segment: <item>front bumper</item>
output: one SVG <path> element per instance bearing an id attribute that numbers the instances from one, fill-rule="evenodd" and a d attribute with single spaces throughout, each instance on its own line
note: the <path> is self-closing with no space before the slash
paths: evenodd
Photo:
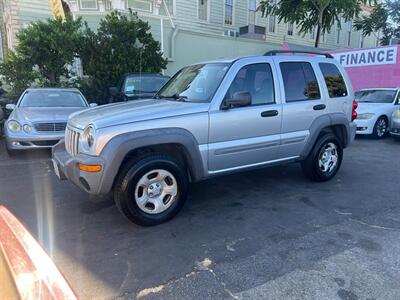
<path id="1" fill-rule="evenodd" d="M 67 179 L 72 182 L 83 190 L 91 194 L 100 194 L 105 167 L 105 162 L 103 158 L 99 157 L 95 157 L 83 154 L 79 154 L 73 158 L 65 149 L 65 145 L 64 140 L 62 140 L 52 148 L 52 155 L 53 163 L 60 180 L 65 180 Z M 98 172 L 87 172 L 79 170 L 79 165 L 80 163 L 88 165 L 102 165 L 102 170 Z"/>
<path id="2" fill-rule="evenodd" d="M 15 150 L 33 149 L 46 148 L 51 148 L 61 140 L 64 136 L 64 132 L 51 133 L 47 134 L 39 133 L 41 134 L 30 133 L 28 134 L 24 132 L 14 133 L 11 132 L 5 128 L 5 138 L 8 149 Z"/>
<path id="3" fill-rule="evenodd" d="M 375 125 L 376 120 L 373 118 L 369 119 L 357 119 L 353 121 L 357 124 L 357 129 L 356 133 L 358 134 L 365 135 L 369 135 L 373 133 L 373 129 Z"/>
<path id="4" fill-rule="evenodd" d="M 396 137 L 400 138 L 400 119 L 394 119 L 393 117 L 391 124 L 390 134 L 395 137 Z"/>

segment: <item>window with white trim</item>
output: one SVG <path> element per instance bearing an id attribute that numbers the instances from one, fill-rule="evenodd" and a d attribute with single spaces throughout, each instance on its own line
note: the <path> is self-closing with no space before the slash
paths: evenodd
<path id="1" fill-rule="evenodd" d="M 225 9 L 224 24 L 227 25 L 233 25 L 233 10 L 234 12 L 233 1 L 235 0 L 225 0 Z"/>
<path id="2" fill-rule="evenodd" d="M 293 36 L 294 32 L 294 24 L 292 23 L 288 23 L 287 26 L 287 35 L 289 36 Z"/>
<path id="3" fill-rule="evenodd" d="M 351 20 L 347 22 L 347 46 L 350 46 L 351 44 L 351 36 L 353 24 Z"/>
<path id="4" fill-rule="evenodd" d="M 272 15 L 269 15 L 268 27 L 268 31 L 272 33 L 276 32 L 275 31 L 276 23 L 276 16 L 274 14 L 270 14 Z M 270 0 L 270 1 L 272 5 L 276 4 L 276 0 Z"/>
<path id="5" fill-rule="evenodd" d="M 97 0 L 80 0 L 80 9 L 97 9 L 98 7 L 98 5 Z"/>
<path id="6" fill-rule="evenodd" d="M 256 8 L 256 0 L 250 0 L 248 1 L 249 17 L 248 15 L 249 24 L 255 24 Z"/>
<path id="7" fill-rule="evenodd" d="M 168 10 L 170 15 L 174 15 L 174 1 L 172 0 L 163 0 Z"/>
<path id="8" fill-rule="evenodd" d="M 114 9 L 112 7 L 112 1 L 110 0 L 103 0 L 105 4 L 105 10 L 110 10 Z"/>
<path id="9" fill-rule="evenodd" d="M 132 9 L 135 10 L 149 12 L 153 12 L 153 3 L 148 1 L 138 0 L 128 0 L 127 3 L 127 7 Z"/>
<path id="10" fill-rule="evenodd" d="M 198 18 L 201 20 L 207 21 L 208 19 L 208 0 L 198 0 Z"/>
<path id="11" fill-rule="evenodd" d="M 340 44 L 340 37 L 341 31 L 341 27 L 339 22 L 337 22 L 336 25 L 336 43 L 339 44 Z"/>

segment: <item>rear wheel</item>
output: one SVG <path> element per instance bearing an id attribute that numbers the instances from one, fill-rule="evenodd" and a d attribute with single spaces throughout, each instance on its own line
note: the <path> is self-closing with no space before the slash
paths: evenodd
<path id="1" fill-rule="evenodd" d="M 333 178 L 336 174 L 340 168 L 343 156 L 343 149 L 340 142 L 334 134 L 330 133 L 327 133 L 319 137 L 313 149 L 307 158 L 301 163 L 303 171 L 307 177 L 314 181 L 327 181 Z"/>
<path id="2" fill-rule="evenodd" d="M 374 126 L 372 136 L 376 139 L 381 139 L 385 137 L 388 131 L 388 121 L 386 117 L 382 116 L 380 117 L 379 117 Z"/>
<path id="3" fill-rule="evenodd" d="M 123 215 L 133 222 L 140 225 L 147 226 L 156 225 L 167 221 L 174 217 L 180 210 L 183 206 L 186 199 L 188 187 L 188 178 L 185 169 L 182 164 L 170 156 L 161 154 L 152 154 L 128 161 L 120 173 L 114 188 L 114 198 L 117 206 Z"/>

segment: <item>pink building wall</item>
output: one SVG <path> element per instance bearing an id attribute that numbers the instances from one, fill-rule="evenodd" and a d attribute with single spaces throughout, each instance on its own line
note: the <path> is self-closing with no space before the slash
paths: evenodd
<path id="1" fill-rule="evenodd" d="M 400 46 L 389 46 L 397 48 L 397 58 L 395 64 L 380 64 L 364 66 L 357 66 L 355 67 L 345 66 L 345 70 L 346 70 L 352 82 L 353 87 L 354 91 L 364 88 L 377 88 L 396 87 L 400 87 Z M 343 53 L 350 53 L 355 51 L 366 50 L 364 49 L 353 49 L 347 50 L 330 51 L 331 54 L 335 55 Z M 373 49 L 379 50 L 389 47 L 378 47 L 376 48 L 370 48 Z"/>
<path id="2" fill-rule="evenodd" d="M 377 88 L 396 87 L 400 87 L 400 45 L 394 45 L 392 46 L 388 46 L 372 48 L 350 49 L 346 49 L 331 51 L 329 51 L 338 61 L 345 64 L 344 67 L 350 78 L 353 86 L 354 91 L 355 91 L 365 88 Z M 351 59 L 351 55 L 356 54 L 360 55 L 364 52 L 365 63 L 354 63 L 355 66 L 349 65 L 346 66 L 347 55 Z M 385 57 L 385 61 L 379 62 L 376 55 L 382 55 L 382 57 L 387 54 L 389 49 L 393 55 L 393 47 L 396 52 L 397 50 L 397 55 L 391 56 L 389 61 L 386 61 L 386 56 Z M 375 62 L 368 62 L 368 55 L 370 52 L 374 56 Z M 289 50 L 290 46 L 285 42 L 283 45 L 283 50 Z M 346 59 L 339 59 L 343 54 Z"/>

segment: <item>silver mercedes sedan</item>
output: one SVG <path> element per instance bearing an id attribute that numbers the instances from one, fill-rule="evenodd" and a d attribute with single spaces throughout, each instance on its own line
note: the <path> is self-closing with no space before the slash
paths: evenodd
<path id="1" fill-rule="evenodd" d="M 11 155 L 17 150 L 37 148 L 49 148 L 56 144 L 63 137 L 69 116 L 73 113 L 97 105 L 95 104 L 89 104 L 78 89 L 44 88 L 39 88 L 35 89 L 27 89 L 21 96 L 16 105 L 8 104 L 5 108 L 12 111 L 4 126 L 7 151 Z"/>

